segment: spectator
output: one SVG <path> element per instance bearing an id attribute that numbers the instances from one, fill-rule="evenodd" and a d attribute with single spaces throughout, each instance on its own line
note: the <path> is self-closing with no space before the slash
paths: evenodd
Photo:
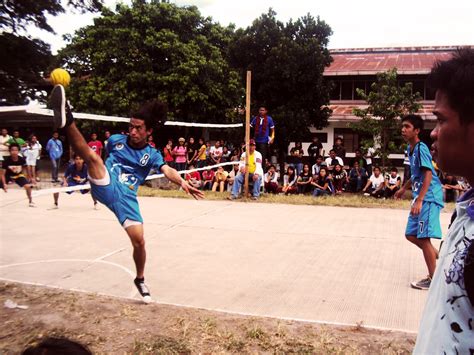
<path id="1" fill-rule="evenodd" d="M 331 194 L 330 185 L 329 187 L 330 179 L 329 181 L 328 171 L 326 167 L 321 167 L 320 171 L 317 177 L 314 178 L 311 183 L 314 187 L 313 194 L 314 197 L 321 196 L 329 195 Z"/>
<path id="2" fill-rule="evenodd" d="M 234 164 L 232 167 L 232 169 L 228 176 L 227 181 L 227 191 L 230 192 L 232 191 L 233 184 L 237 175 L 239 174 L 239 164 Z"/>
<path id="3" fill-rule="evenodd" d="M 219 187 L 219 192 L 224 192 L 224 190 L 225 184 L 227 180 L 228 174 L 224 169 L 222 166 L 219 166 L 215 174 L 214 181 L 212 188 L 212 191 L 217 191 L 217 187 Z"/>
<path id="4" fill-rule="evenodd" d="M 7 193 L 7 184 L 10 182 L 15 182 L 19 186 L 24 188 L 26 192 L 27 196 L 29 200 L 29 207 L 36 207 L 32 199 L 31 189 L 31 185 L 25 177 L 24 172 L 24 167 L 26 164 L 26 160 L 19 155 L 20 151 L 20 146 L 15 143 L 10 143 L 9 150 L 10 156 L 6 157 L 3 162 L 2 167 L 4 171 L 1 175 L 1 180 L 0 187 Z"/>
<path id="5" fill-rule="evenodd" d="M 298 176 L 302 173 L 303 167 L 303 163 L 302 159 L 303 155 L 303 150 L 302 143 L 300 142 L 296 142 L 294 147 L 290 150 L 290 154 L 292 158 L 292 164 L 296 169 L 297 174 Z"/>
<path id="6" fill-rule="evenodd" d="M 214 170 L 210 169 L 203 171 L 202 176 L 202 186 L 203 190 L 211 190 L 212 188 L 213 183 L 215 175 L 215 174 Z"/>
<path id="7" fill-rule="evenodd" d="M 337 164 L 341 164 L 339 165 L 344 166 L 344 163 L 342 158 L 336 155 L 336 151 L 333 149 L 331 149 L 329 154 L 330 154 L 328 158 L 326 158 L 325 163 L 326 166 L 328 171 L 332 171 L 334 167 Z"/>
<path id="8" fill-rule="evenodd" d="M 343 141 L 341 137 L 337 137 L 335 140 L 335 144 L 334 144 L 333 148 L 336 154 L 336 156 L 340 157 L 341 159 L 345 159 L 346 155 L 346 151 L 343 145 Z M 341 165 L 343 165 L 342 163 Z"/>
<path id="9" fill-rule="evenodd" d="M 408 154 L 405 149 L 404 161 L 403 164 L 404 168 L 404 172 L 403 183 L 405 183 L 409 180 L 410 180 L 411 175 L 410 166 L 410 162 Z"/>
<path id="10" fill-rule="evenodd" d="M 325 161 L 324 163 L 323 158 L 321 155 L 317 157 L 315 162 L 313 166 L 312 167 L 312 174 L 313 176 L 317 176 L 319 173 L 321 167 L 324 166 L 325 166 Z"/>
<path id="11" fill-rule="evenodd" d="M 240 157 L 241 153 L 239 149 L 237 148 L 235 148 L 232 152 L 232 154 L 230 158 L 230 160 L 231 162 L 236 161 L 240 161 Z"/>
<path id="12" fill-rule="evenodd" d="M 163 149 L 163 153 L 164 161 L 170 166 L 174 168 L 174 160 L 172 151 L 173 147 L 173 143 L 171 139 L 169 139 L 166 145 Z"/>
<path id="13" fill-rule="evenodd" d="M 308 154 L 310 157 L 311 164 L 316 164 L 316 161 L 319 156 L 322 156 L 322 152 L 323 148 L 322 144 L 320 141 L 318 136 L 314 136 L 311 144 L 309 145 L 308 150 Z M 316 174 L 320 173 L 319 172 L 319 168 L 318 171 Z"/>
<path id="14" fill-rule="evenodd" d="M 227 146 L 223 146 L 223 151 L 221 161 L 222 163 L 229 162 L 230 156 L 231 158 L 231 153 L 228 149 Z"/>
<path id="15" fill-rule="evenodd" d="M 201 188 L 201 176 L 199 172 L 200 171 L 192 171 L 188 173 L 186 173 L 185 178 L 188 183 L 195 188 Z M 188 164 L 188 168 L 189 170 L 193 170 L 195 167 L 193 163 Z"/>
<path id="16" fill-rule="evenodd" d="M 366 162 L 366 166 L 365 166 L 368 176 L 370 176 L 372 175 L 373 157 L 374 159 L 375 150 L 373 147 L 368 147 L 364 156 Z"/>
<path id="17" fill-rule="evenodd" d="M 215 143 L 215 145 L 210 148 L 209 155 L 211 160 L 211 164 L 213 165 L 218 164 L 221 162 L 222 155 L 223 153 L 223 149 L 221 145 L 219 140 L 218 139 Z"/>
<path id="18" fill-rule="evenodd" d="M 26 160 L 27 172 L 29 181 L 32 185 L 36 185 L 36 168 L 37 162 L 41 155 L 41 151 L 42 147 L 38 141 L 36 136 L 32 135 L 29 140 L 27 146 L 23 150 L 23 154 Z"/>
<path id="19" fill-rule="evenodd" d="M 297 180 L 298 194 L 304 194 L 311 191 L 312 173 L 311 175 L 309 164 L 304 164 L 302 173 L 299 175 Z"/>
<path id="20" fill-rule="evenodd" d="M 365 188 L 365 186 L 367 179 L 367 174 L 365 170 L 365 169 L 360 167 L 358 162 L 356 161 L 355 161 L 352 168 L 349 173 L 349 188 L 351 192 L 357 192 L 361 191 L 364 186 Z"/>
<path id="21" fill-rule="evenodd" d="M 186 169 L 186 158 L 187 150 L 185 146 L 185 139 L 181 137 L 178 141 L 178 146 L 175 146 L 172 152 L 174 158 L 175 164 L 175 168 L 178 172 L 182 171 Z"/>
<path id="22" fill-rule="evenodd" d="M 198 144 L 199 148 L 197 154 L 197 168 L 202 168 L 206 166 L 207 157 L 206 150 L 206 145 L 203 138 L 199 138 Z"/>
<path id="23" fill-rule="evenodd" d="M 62 187 L 85 185 L 88 181 L 88 177 L 87 164 L 85 164 L 83 159 L 79 155 L 75 154 L 74 157 L 74 163 L 69 165 L 64 174 L 63 178 Z M 59 193 L 53 193 L 54 205 L 52 209 L 59 209 L 58 205 Z M 94 204 L 94 209 L 98 209 L 97 201 L 91 194 Z M 84 189 L 79 191 L 84 194 L 88 193 L 91 189 Z M 75 191 L 68 191 L 67 194 L 71 194 Z"/>
<path id="24" fill-rule="evenodd" d="M 459 194 L 459 198 L 461 198 L 464 193 L 471 189 L 471 185 L 469 183 L 466 178 L 462 177 L 459 177 L 458 182 L 461 187 L 461 190 Z"/>
<path id="25" fill-rule="evenodd" d="M 107 147 L 108 141 L 111 135 L 110 131 L 106 130 L 104 133 L 104 142 L 103 157 L 104 161 L 106 160 L 108 156 L 108 152 Z"/>
<path id="26" fill-rule="evenodd" d="M 262 155 L 255 149 L 256 145 L 255 140 L 251 139 L 249 144 L 248 161 L 248 170 L 249 182 L 253 183 L 252 195 L 252 199 L 256 200 L 259 198 L 263 175 L 262 160 Z M 235 178 L 233 186 L 232 193 L 229 199 L 235 199 L 238 197 L 241 188 L 244 183 L 246 171 L 246 156 L 247 152 L 243 152 L 241 156 L 241 161 L 239 165 L 239 169 L 241 173 Z"/>
<path id="27" fill-rule="evenodd" d="M 24 147 L 26 146 L 26 141 L 22 138 L 20 137 L 20 133 L 18 130 L 14 130 L 13 132 L 13 136 L 11 137 L 7 143 L 9 145 L 14 144 L 18 144 L 20 148 L 20 150 Z M 21 153 L 20 151 L 20 155 L 21 157 Z"/>
<path id="28" fill-rule="evenodd" d="M 384 197 L 386 198 L 390 198 L 400 189 L 401 185 L 401 178 L 396 167 L 392 167 L 391 170 L 390 174 L 386 176 L 385 182 Z"/>
<path id="29" fill-rule="evenodd" d="M 450 174 L 446 174 L 444 178 L 440 181 L 442 182 L 444 192 L 445 202 L 456 202 L 457 198 L 457 194 L 462 191 L 462 188 L 456 178 L 456 177 Z"/>
<path id="30" fill-rule="evenodd" d="M 61 156 L 63 155 L 63 146 L 61 140 L 59 140 L 59 134 L 56 130 L 53 134 L 52 138 L 47 142 L 46 149 L 49 155 L 52 165 L 52 182 L 55 183 L 59 182 L 58 177 Z"/>
<path id="31" fill-rule="evenodd" d="M 272 117 L 268 115 L 267 107 L 263 106 L 260 106 L 258 116 L 254 117 L 249 125 L 254 129 L 254 140 L 257 144 L 256 151 L 260 152 L 262 156 L 262 164 L 268 157 L 268 149 L 269 145 L 273 144 L 275 132 L 275 126 Z"/>
<path id="32" fill-rule="evenodd" d="M 8 130 L 6 128 L 2 128 L 1 132 L 0 141 L 0 156 L 4 157 L 4 158 L 10 155 L 8 143 L 12 137 L 8 134 Z"/>
<path id="33" fill-rule="evenodd" d="M 279 189 L 278 178 L 279 178 L 278 174 L 274 165 L 270 165 L 267 171 L 264 176 L 264 185 L 265 189 L 268 193 L 272 193 L 276 194 L 277 193 Z"/>
<path id="34" fill-rule="evenodd" d="M 348 176 L 347 173 L 340 164 L 336 164 L 333 170 L 332 175 L 332 184 L 334 189 L 334 193 L 337 194 L 341 194 L 344 190 L 345 192 L 345 187 L 348 180 Z"/>
<path id="35" fill-rule="evenodd" d="M 282 193 L 286 194 L 286 195 L 290 194 L 297 193 L 297 184 L 296 184 L 298 176 L 294 167 L 292 166 L 288 166 L 287 171 L 287 172 L 284 176 L 284 181 L 282 189 Z"/>
<path id="36" fill-rule="evenodd" d="M 197 158 L 198 154 L 198 150 L 196 146 L 195 141 L 193 137 L 190 137 L 186 146 L 187 148 L 187 165 L 193 164 L 194 166 L 194 163 Z"/>
<path id="37" fill-rule="evenodd" d="M 156 149 L 156 145 L 154 141 L 153 135 L 150 134 L 147 139 L 147 143 L 152 147 Z"/>
<path id="38" fill-rule="evenodd" d="M 370 196 L 375 197 L 377 198 L 382 197 L 384 191 L 385 181 L 381 173 L 381 171 L 379 167 L 374 167 L 373 169 L 373 173 L 367 182 L 365 186 L 362 191 L 363 193 L 364 191 L 364 196 Z"/>
<path id="39" fill-rule="evenodd" d="M 367 167 L 366 158 L 365 160 L 360 150 L 358 149 L 356 149 L 355 152 L 355 156 L 352 163 L 352 167 L 355 161 L 358 161 L 359 165 L 359 167 L 364 168 L 367 172 Z"/>
<path id="40" fill-rule="evenodd" d="M 97 135 L 96 133 L 92 133 L 91 136 L 91 140 L 92 141 L 88 142 L 89 147 L 100 157 L 102 156 L 103 145 L 101 141 L 97 139 Z"/>

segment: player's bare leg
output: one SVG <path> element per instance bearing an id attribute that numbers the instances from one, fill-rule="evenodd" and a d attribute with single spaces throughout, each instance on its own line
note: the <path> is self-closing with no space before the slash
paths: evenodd
<path id="1" fill-rule="evenodd" d="M 137 224 L 135 225 L 130 225 L 125 229 L 131 241 L 133 248 L 133 258 L 135 263 L 136 271 L 137 275 L 134 282 L 141 295 L 146 303 L 150 302 L 151 298 L 150 293 L 144 281 L 144 273 L 146 258 L 146 252 L 145 245 L 143 224 Z"/>

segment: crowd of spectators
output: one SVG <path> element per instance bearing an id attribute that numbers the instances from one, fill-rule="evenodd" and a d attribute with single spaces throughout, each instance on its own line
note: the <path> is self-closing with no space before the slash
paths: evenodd
<path id="1" fill-rule="evenodd" d="M 274 152 L 269 148 L 268 159 L 263 160 L 261 155 L 252 173 L 251 188 L 256 190 L 274 194 L 295 194 L 319 196 L 352 193 L 378 198 L 392 198 L 405 179 L 409 178 L 409 165 L 404 165 L 405 171 L 401 176 L 397 168 L 393 167 L 385 173 L 377 166 L 373 165 L 373 149 L 369 149 L 363 153 L 360 149 L 355 150 L 353 158 L 347 158 L 346 151 L 341 138 L 337 138 L 333 147 L 326 156 L 321 143 L 316 136 L 305 153 L 302 142 L 297 142 L 291 149 L 284 164 L 280 164 Z M 192 137 L 187 138 L 169 139 L 163 147 L 158 147 L 150 135 L 148 143 L 162 152 L 165 162 L 179 171 L 198 169 L 202 170 L 183 173 L 183 177 L 195 187 L 205 190 L 232 193 L 234 188 L 238 196 L 242 183 L 244 168 L 240 163 L 245 155 L 245 143 L 236 144 L 222 140 L 206 141 L 202 138 L 196 139 Z M 36 171 L 37 163 L 42 155 L 43 147 L 34 134 L 23 140 L 18 130 L 13 131 L 11 137 L 6 129 L 2 129 L 0 139 L 0 161 L 10 156 L 9 147 L 13 144 L 19 146 L 19 156 L 25 159 L 24 185 L 35 186 L 39 180 Z M 45 147 L 45 153 L 51 162 L 52 169 L 51 178 L 52 183 L 59 183 L 59 168 L 65 152 L 58 133 L 54 132 Z M 453 202 L 465 191 L 469 188 L 468 182 L 451 175 L 440 174 L 447 202 Z M 96 133 L 92 133 L 88 143 L 92 150 L 105 159 L 107 158 L 107 143 L 111 131 L 105 131 L 102 142 Z M 202 169 L 207 167 L 231 162 L 236 163 L 208 169 Z M 72 165 L 75 159 L 71 156 L 69 160 Z M 254 197 L 258 197 L 257 193 L 252 192 Z"/>

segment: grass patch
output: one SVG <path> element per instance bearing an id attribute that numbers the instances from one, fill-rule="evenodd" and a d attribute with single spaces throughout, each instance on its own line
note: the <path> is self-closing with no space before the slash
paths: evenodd
<path id="1" fill-rule="evenodd" d="M 168 337 L 160 337 L 158 336 L 153 339 L 146 341 L 141 341 L 135 340 L 133 348 L 133 354 L 143 354 L 147 353 L 160 354 L 191 354 L 191 350 L 189 348 L 187 343 L 181 340 L 176 340 L 172 338 Z"/>
<path id="2" fill-rule="evenodd" d="M 243 198 L 236 200 L 241 202 L 268 203 L 300 205 L 326 206 L 345 207 L 379 208 L 398 209 L 409 209 L 411 202 L 409 199 L 397 200 L 391 199 L 385 200 L 368 197 L 358 194 L 347 193 L 342 195 L 330 196 L 314 197 L 310 195 L 284 195 L 262 194 L 259 200 L 255 201 Z M 172 198 L 190 198 L 187 194 L 179 190 L 163 190 L 156 188 L 152 188 L 145 186 L 141 186 L 138 191 L 138 196 Z M 227 192 L 222 193 L 209 191 L 205 191 L 205 200 L 226 200 L 229 195 Z M 446 203 L 443 211 L 452 212 L 454 209 L 455 203 Z"/>

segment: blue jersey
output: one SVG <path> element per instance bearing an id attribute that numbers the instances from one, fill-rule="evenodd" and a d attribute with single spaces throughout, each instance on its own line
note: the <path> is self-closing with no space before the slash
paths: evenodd
<path id="1" fill-rule="evenodd" d="M 415 146 L 412 153 L 410 152 L 411 148 L 409 144 L 407 148 L 407 153 L 410 161 L 411 175 L 411 180 L 413 197 L 417 198 L 421 190 L 424 178 L 423 171 L 425 169 L 431 170 L 432 174 L 432 180 L 423 201 L 433 202 L 443 207 L 443 191 L 441 183 L 432 164 L 432 158 L 429 150 L 426 144 L 420 141 Z"/>
<path id="2" fill-rule="evenodd" d="M 143 183 L 152 168 L 159 171 L 165 163 L 160 152 L 154 148 L 147 144 L 141 149 L 134 148 L 128 144 L 128 135 L 116 134 L 110 137 L 107 144 L 108 159 L 106 161 L 106 166 L 111 175 L 111 179 L 117 179 L 119 183 L 125 185 L 131 190 L 137 191 L 139 185 Z"/>
<path id="3" fill-rule="evenodd" d="M 274 129 L 274 123 L 272 117 L 267 115 L 267 123 L 264 131 L 264 127 L 265 125 L 262 117 L 254 117 L 251 122 L 250 125 L 251 127 L 255 128 L 255 141 L 258 143 L 269 143 L 269 139 L 270 129 Z M 257 119 L 258 119 L 260 120 L 258 130 L 257 132 Z"/>

